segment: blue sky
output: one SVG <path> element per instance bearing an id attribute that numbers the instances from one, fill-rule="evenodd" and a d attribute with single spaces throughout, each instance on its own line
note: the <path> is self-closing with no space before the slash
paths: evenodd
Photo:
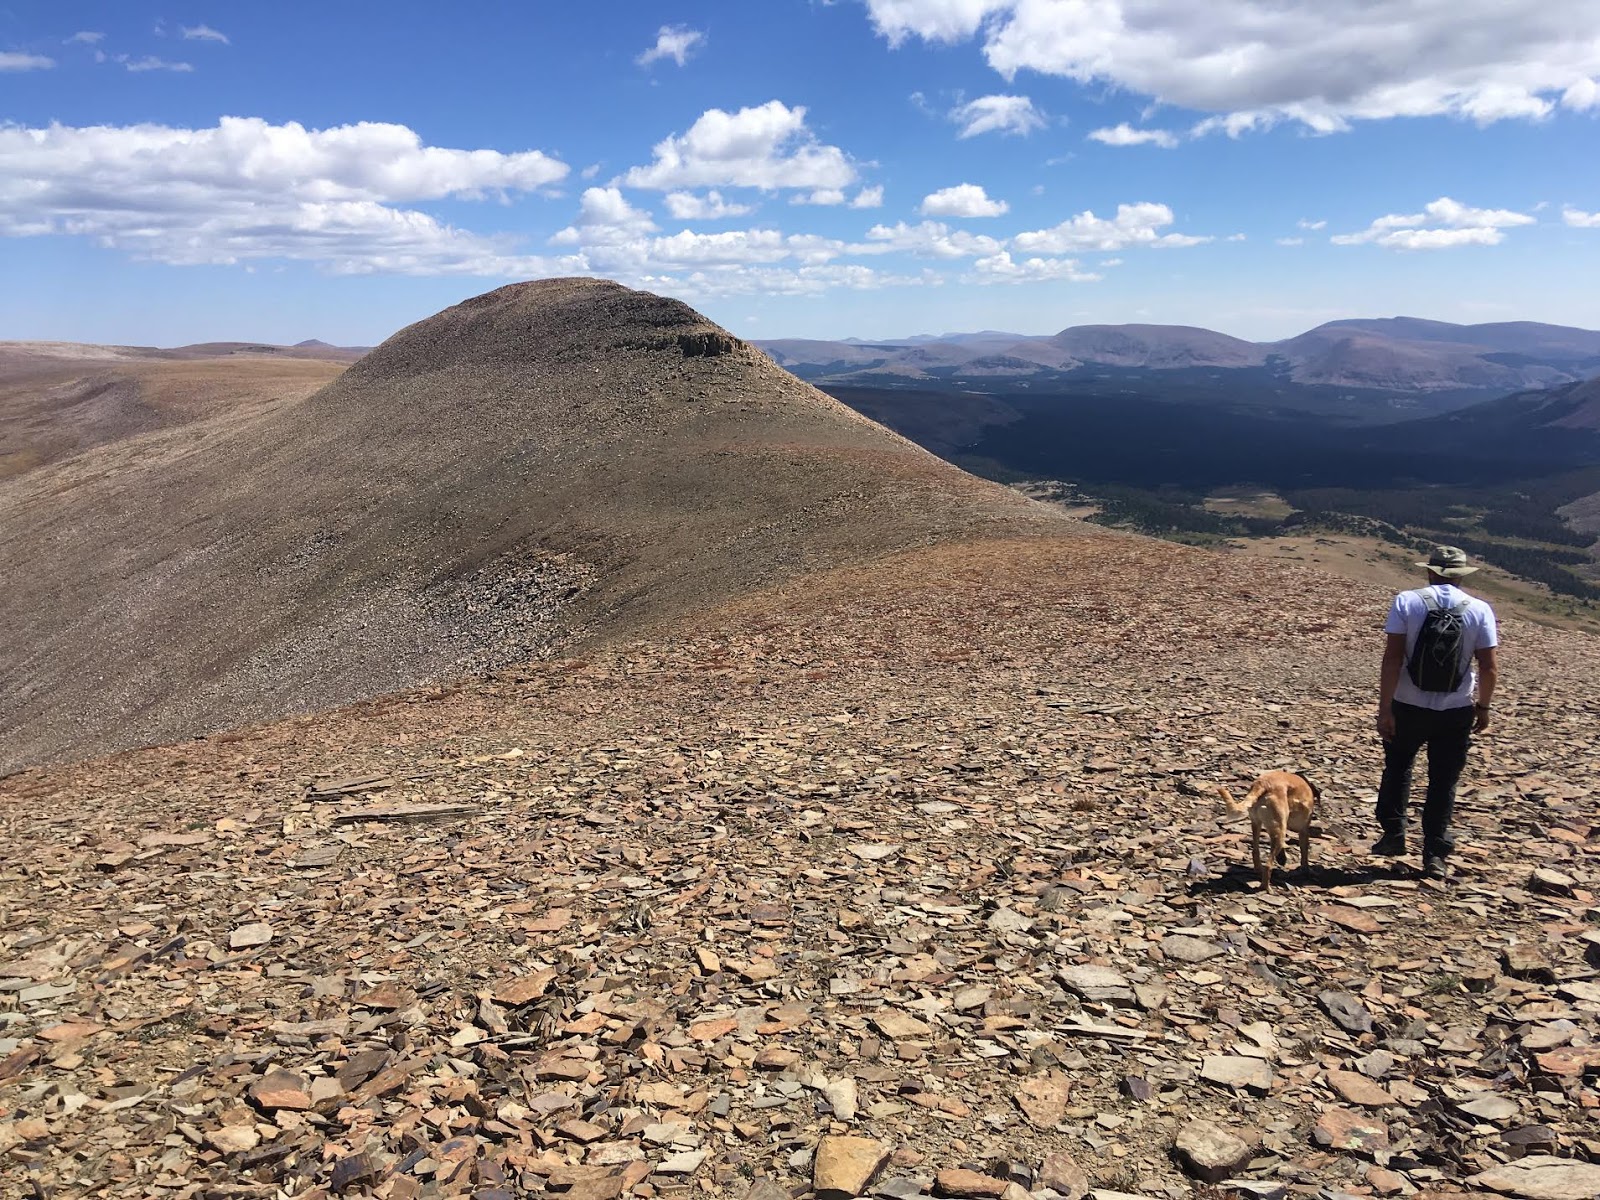
<path id="1" fill-rule="evenodd" d="M 1262 0 L 784 0 L 556 5 L 25 3 L 0 6 L 0 336 L 170 345 L 212 339 L 370 343 L 455 301 L 521 277 L 590 273 L 680 296 L 742 336 L 875 337 L 989 328 L 1044 334 L 1072 324 L 1139 321 L 1203 325 L 1253 339 L 1275 339 L 1339 316 L 1412 315 L 1459 321 L 1530 319 L 1600 328 L 1600 7 L 1595 1 L 1324 0 L 1313 6 Z"/>

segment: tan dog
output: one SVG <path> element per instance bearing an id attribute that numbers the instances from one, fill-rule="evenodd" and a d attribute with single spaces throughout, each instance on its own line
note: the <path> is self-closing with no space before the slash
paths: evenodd
<path id="1" fill-rule="evenodd" d="M 1274 864 L 1285 865 L 1287 833 L 1292 830 L 1298 835 L 1301 871 L 1305 871 L 1308 864 L 1312 814 L 1321 794 L 1316 787 L 1300 775 L 1286 771 L 1271 771 L 1260 776 L 1241 802 L 1236 802 L 1226 786 L 1218 789 L 1228 812 L 1235 816 L 1249 815 L 1251 823 L 1251 845 L 1254 864 L 1264 889 L 1270 889 Z M 1270 843 L 1270 853 L 1264 860 L 1260 843 L 1264 832 Z"/>

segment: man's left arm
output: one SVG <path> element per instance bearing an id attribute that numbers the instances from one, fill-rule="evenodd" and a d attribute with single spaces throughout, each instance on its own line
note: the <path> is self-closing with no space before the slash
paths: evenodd
<path id="1" fill-rule="evenodd" d="M 1492 701 L 1497 684 L 1498 673 L 1496 647 L 1479 648 L 1475 653 L 1478 680 L 1475 713 L 1474 732 L 1481 733 L 1489 728 L 1492 712 Z"/>

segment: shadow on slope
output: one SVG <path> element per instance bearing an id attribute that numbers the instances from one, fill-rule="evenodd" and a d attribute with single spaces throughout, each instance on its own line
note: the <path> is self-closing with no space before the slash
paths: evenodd
<path id="1" fill-rule="evenodd" d="M 926 390 L 832 388 L 837 397 L 966 467 L 997 478 L 1055 478 L 1146 487 L 1170 485 L 1201 488 L 1246 481 L 1278 487 L 1392 487 L 1402 483 L 1486 484 L 1539 476 L 1600 463 L 1600 380 L 1504 397 L 1449 414 L 1377 427 L 1349 427 L 1263 406 L 1258 412 L 1202 407 L 1179 395 L 1167 399 L 1141 393 L 1070 395 L 999 388 L 987 395 Z"/>

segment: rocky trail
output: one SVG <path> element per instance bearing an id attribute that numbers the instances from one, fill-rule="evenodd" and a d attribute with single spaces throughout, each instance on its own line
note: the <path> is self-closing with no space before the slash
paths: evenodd
<path id="1" fill-rule="evenodd" d="M 342 710 L 0 780 L 0 1193 L 41 1197 L 681 1197 L 1084 1198 L 1443 1196 L 1494 1191 L 1532 1200 L 1590 1200 L 1600 1189 L 1600 818 L 1596 802 L 1600 641 L 1507 621 L 1499 726 L 1474 749 L 1461 797 L 1457 880 L 1443 886 L 1366 852 L 1379 757 L 1370 715 L 1385 593 L 1352 581 L 1111 535 L 934 548 L 772 589 L 625 645 Z M 1278 765 L 1303 770 L 1324 789 L 1310 872 L 1262 894 L 1250 873 L 1245 826 L 1226 819 L 1213 791 Z"/>

